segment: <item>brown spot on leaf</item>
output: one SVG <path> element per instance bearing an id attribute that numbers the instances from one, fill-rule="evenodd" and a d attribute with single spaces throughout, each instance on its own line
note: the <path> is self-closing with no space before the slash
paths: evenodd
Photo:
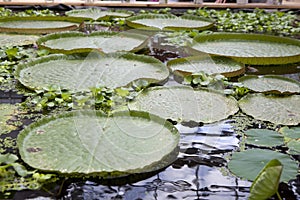
<path id="1" fill-rule="evenodd" d="M 42 151 L 42 149 L 38 147 L 32 147 L 25 149 L 28 151 L 26 152 L 33 153 L 34 153 Z"/>
<path id="2" fill-rule="evenodd" d="M 41 130 L 37 130 L 36 133 L 38 134 L 42 134 L 46 132 L 42 130 Z"/>

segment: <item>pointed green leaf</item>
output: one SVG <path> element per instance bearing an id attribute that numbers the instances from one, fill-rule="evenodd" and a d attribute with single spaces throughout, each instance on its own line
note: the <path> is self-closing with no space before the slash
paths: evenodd
<path id="1" fill-rule="evenodd" d="M 7 164 L 11 164 L 18 160 L 18 157 L 16 155 L 12 154 L 0 154 L 0 164 L 4 164 L 3 163 Z"/>
<path id="2" fill-rule="evenodd" d="M 12 163 L 11 165 L 17 173 L 18 175 L 24 177 L 30 174 L 32 174 L 32 172 L 28 171 L 25 166 L 22 165 L 18 163 Z"/>
<path id="3" fill-rule="evenodd" d="M 266 165 L 256 178 L 253 183 L 250 189 L 250 193 L 249 200 L 267 199 L 273 196 L 277 192 L 279 184 L 281 174 L 283 169 L 283 166 L 278 159 L 274 159 L 269 162 Z"/>

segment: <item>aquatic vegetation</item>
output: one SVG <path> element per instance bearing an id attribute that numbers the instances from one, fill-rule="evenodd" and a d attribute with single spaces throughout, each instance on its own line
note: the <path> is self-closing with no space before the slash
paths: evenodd
<path id="1" fill-rule="evenodd" d="M 252 12 L 240 11 L 235 12 L 235 11 L 229 9 L 223 10 L 219 10 L 203 8 L 202 9 L 188 10 L 187 13 L 205 17 L 210 18 L 216 21 L 216 26 L 218 31 L 223 32 L 234 32 L 257 33 L 263 33 L 280 35 L 293 36 L 299 36 L 300 29 L 299 22 L 297 19 L 297 15 L 292 11 L 286 12 L 277 11 L 269 12 L 262 9 L 256 9 Z"/>
<path id="2" fill-rule="evenodd" d="M 187 22 L 200 20 L 199 16 L 173 16 L 170 9 L 141 11 L 130 19 L 142 20 L 141 15 L 146 18 L 154 31 L 145 31 L 134 29 L 125 25 L 132 23 L 120 12 L 89 9 L 69 12 L 85 15 L 76 24 L 85 21 L 85 26 L 80 26 L 80 32 L 69 31 L 42 36 L 35 46 L 36 36 L 0 35 L 0 42 L 3 46 L 0 51 L 1 64 L 0 77 L 1 89 L 10 90 L 14 89 L 23 94 L 25 101 L 15 107 L 25 113 L 15 115 L 13 120 L 3 112 L 5 129 L 0 139 L 0 188 L 1 192 L 28 189 L 40 190 L 48 183 L 60 184 L 58 177 L 65 178 L 80 177 L 80 180 L 89 180 L 89 176 L 107 178 L 131 175 L 135 173 L 142 177 L 150 172 L 154 174 L 167 167 L 155 177 L 136 183 L 138 191 L 132 189 L 134 185 L 120 186 L 109 194 L 105 189 L 105 197 L 111 196 L 124 197 L 132 192 L 143 197 L 171 198 L 180 195 L 208 195 L 212 198 L 225 188 L 227 194 L 252 198 L 268 198 L 277 192 L 279 182 L 287 182 L 296 177 L 299 154 L 299 126 L 298 109 L 298 82 L 276 76 L 249 76 L 251 66 L 238 63 L 231 58 L 217 57 L 185 47 L 190 43 L 198 42 L 199 38 L 215 38 L 217 34 L 212 31 L 201 31 L 203 27 L 189 27 L 184 30 L 177 27 L 168 27 L 170 32 L 164 31 L 164 27 L 157 27 L 157 21 L 169 23 L 170 21 L 187 25 Z M 204 9 L 198 9 L 187 13 L 215 19 L 203 21 L 209 24 L 205 28 L 215 28 L 219 31 L 262 32 L 282 35 L 297 36 L 298 22 L 291 12 L 281 12 L 265 13 L 259 10 L 248 12 L 216 11 Z M 261 64 L 260 68 L 266 68 L 275 63 L 298 62 L 298 41 L 288 38 L 280 38 L 284 43 L 273 45 L 280 37 L 253 35 L 262 39 L 255 45 L 247 34 L 219 34 L 223 36 L 238 36 L 247 44 L 245 54 L 255 53 L 255 57 L 267 56 L 258 62 L 254 59 L 241 57 L 244 63 Z M 0 8 L 0 16 L 31 16 L 58 15 L 51 11 L 34 11 L 14 12 Z M 224 187 L 203 179 L 215 179 L 214 173 L 221 167 L 226 168 L 227 175 L 221 181 Z M 53 53 L 75 53 L 89 51 L 99 47 L 96 62 L 92 62 L 93 55 L 47 55 Z M 122 49 L 122 45 L 129 35 L 138 42 Z M 97 43 L 100 36 L 117 38 L 113 40 L 108 39 L 103 47 Z M 119 179 L 94 180 L 103 188 L 104 181 L 110 181 L 114 184 L 119 184 Z M 55 80 L 44 85 L 32 82 L 40 78 Z M 106 54 L 102 53 L 121 49 L 135 53 Z M 254 181 L 249 193 L 250 182 L 240 185 L 242 181 L 239 177 Z M 75 182 L 65 190 L 71 193 L 77 190 Z M 124 32 L 93 32 L 96 30 L 127 30 Z M 140 70 L 135 69 L 136 62 L 126 62 L 132 58 L 137 58 Z M 23 130 L 16 143 L 17 131 L 11 131 L 16 127 Z M 276 18 L 283 25 L 270 29 Z M 164 63 L 144 55 L 161 56 Z M 267 50 L 262 51 L 252 46 L 264 44 Z M 20 76 L 20 70 L 28 70 L 28 77 Z M 245 17 L 245 20 L 227 21 L 233 17 Z M 185 172 L 195 170 L 195 176 L 186 176 Z M 255 23 L 244 24 L 252 17 Z M 294 56 L 284 54 L 297 50 Z M 260 17 L 261 27 L 257 24 L 256 17 Z M 144 28 L 149 27 L 135 24 L 133 27 Z M 31 58 L 43 57 L 32 62 Z M 156 43 L 160 51 L 154 51 Z M 237 53 L 241 53 L 241 49 L 235 47 Z M 18 84 L 17 77 L 24 85 Z M 290 87 L 283 87 L 288 82 Z M 152 111 L 160 117 L 153 116 Z M 19 160 L 18 150 L 22 156 Z M 243 42 L 235 46 L 243 46 Z M 197 53 L 194 57 L 189 53 Z"/>

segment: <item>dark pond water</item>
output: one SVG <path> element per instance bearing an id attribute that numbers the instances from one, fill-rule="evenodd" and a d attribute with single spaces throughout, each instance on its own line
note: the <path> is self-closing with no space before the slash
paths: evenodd
<path id="1" fill-rule="evenodd" d="M 192 127 L 185 126 L 180 124 L 175 125 L 181 133 L 180 144 L 180 152 L 176 161 L 170 166 L 159 172 L 155 172 L 150 174 L 137 175 L 121 179 L 106 181 L 95 178 L 76 179 L 70 178 L 63 180 L 63 178 L 55 185 L 49 187 L 50 193 L 43 190 L 37 191 L 24 191 L 16 192 L 11 195 L 6 197 L 17 200 L 26 199 L 61 199 L 108 200 L 112 199 L 117 200 L 159 200 L 176 199 L 193 200 L 200 199 L 204 200 L 247 199 L 249 192 L 251 182 L 237 178 L 230 173 L 226 167 L 228 158 L 231 152 L 239 149 L 239 137 L 235 130 L 234 123 L 235 119 L 229 119 L 217 123 Z M 180 47 L 164 45 L 160 45 L 161 41 L 157 38 L 154 38 L 146 53 L 159 59 L 164 62 L 171 59 L 178 57 L 186 56 L 186 52 Z M 247 71 L 248 74 L 281 74 L 299 81 L 300 70 L 300 66 L 290 66 L 288 72 L 286 67 L 281 68 L 277 67 L 263 68 L 255 66 L 248 66 Z M 300 176 L 293 180 L 288 184 L 281 184 L 279 189 L 281 194 L 284 199 L 300 199 Z M 0 91 L 0 103 L 17 103 L 23 101 L 23 97 L 13 92 L 6 92 Z M 175 85 L 180 83 L 174 82 L 172 75 L 169 80 L 165 85 Z M 260 127 L 260 124 L 253 124 L 253 126 Z"/>

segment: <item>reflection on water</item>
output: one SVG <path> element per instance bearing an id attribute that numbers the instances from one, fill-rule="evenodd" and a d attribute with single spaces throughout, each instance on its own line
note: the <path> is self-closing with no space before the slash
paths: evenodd
<path id="1" fill-rule="evenodd" d="M 88 200 L 95 199 L 115 199 L 142 200 L 188 199 L 212 199 L 216 200 L 220 199 L 246 199 L 249 194 L 249 189 L 251 182 L 241 180 L 231 175 L 225 167 L 227 162 L 225 158 L 226 152 L 234 150 L 238 148 L 238 141 L 230 125 L 225 122 L 190 128 L 182 125 L 175 125 L 181 133 L 180 148 L 180 152 L 177 160 L 170 166 L 164 170 L 153 176 L 144 180 L 129 184 L 124 184 L 119 186 L 101 185 L 101 181 L 86 181 L 74 182 L 68 185 L 63 199 L 84 199 Z"/>

